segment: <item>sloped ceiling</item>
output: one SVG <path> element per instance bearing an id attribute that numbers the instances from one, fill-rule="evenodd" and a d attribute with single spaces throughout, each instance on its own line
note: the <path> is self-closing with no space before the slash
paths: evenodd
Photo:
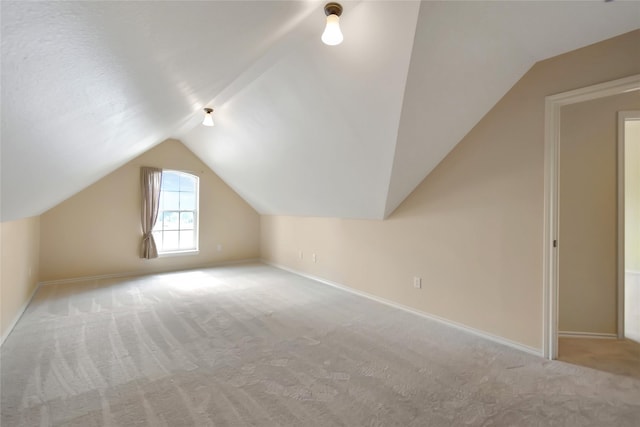
<path id="1" fill-rule="evenodd" d="M 39 215 L 170 136 L 179 138 L 260 213 L 363 218 L 381 218 L 389 214 L 536 61 L 636 29 L 640 22 L 639 2 L 452 2 L 346 1 L 341 24 L 346 39 L 340 46 L 327 47 L 318 40 L 324 24 L 323 1 L 195 2 L 1 2 L 0 6 L 2 28 L 1 147 L 1 212 L 3 221 Z M 203 106 L 215 107 L 216 128 L 200 127 Z"/>

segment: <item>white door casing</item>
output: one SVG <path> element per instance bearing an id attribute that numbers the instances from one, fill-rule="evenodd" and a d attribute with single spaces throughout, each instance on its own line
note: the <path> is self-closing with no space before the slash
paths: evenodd
<path id="1" fill-rule="evenodd" d="M 640 74 L 545 97 L 545 133 L 544 204 L 543 249 L 543 356 L 548 359 L 556 359 L 558 351 L 558 248 L 559 212 L 559 179 L 560 113 L 563 106 L 628 92 L 640 90 Z M 623 287 L 624 279 L 620 277 L 620 252 L 618 252 L 618 334 L 623 333 L 623 310 L 620 310 L 620 297 L 624 305 L 624 298 Z M 622 262 L 624 267 L 624 256 Z"/>

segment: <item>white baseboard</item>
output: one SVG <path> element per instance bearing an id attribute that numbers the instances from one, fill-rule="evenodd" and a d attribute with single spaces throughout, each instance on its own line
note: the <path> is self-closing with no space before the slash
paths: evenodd
<path id="1" fill-rule="evenodd" d="M 617 339 L 617 334 L 611 333 L 597 333 L 589 332 L 567 331 L 558 331 L 558 337 L 563 338 L 581 338 L 604 339 Z"/>
<path id="2" fill-rule="evenodd" d="M 36 293 L 40 286 L 40 284 L 36 284 L 28 299 L 25 302 L 19 310 L 17 314 L 9 326 L 5 334 L 0 337 L 0 348 L 5 341 L 9 336 L 24 313 L 31 302 Z"/>
<path id="3" fill-rule="evenodd" d="M 542 357 L 543 355 L 542 350 L 535 348 L 480 330 L 450 320 L 445 318 L 418 310 L 377 296 L 361 291 L 352 288 L 345 285 L 327 280 L 320 277 L 301 272 L 291 268 L 263 259 L 261 261 L 266 264 L 312 280 L 316 281 L 371 300 L 414 314 L 427 319 L 432 320 L 477 336 L 527 353 Z"/>
<path id="4" fill-rule="evenodd" d="M 129 272 L 77 277 L 38 282 L 40 286 L 44 286 L 88 281 L 101 280 L 114 278 L 135 277 L 176 272 L 193 270 L 206 268 L 221 267 L 241 264 L 261 262 L 261 260 L 257 258 L 223 261 L 197 266 L 188 267 L 180 269 L 173 269 L 154 271 L 147 271 Z"/>

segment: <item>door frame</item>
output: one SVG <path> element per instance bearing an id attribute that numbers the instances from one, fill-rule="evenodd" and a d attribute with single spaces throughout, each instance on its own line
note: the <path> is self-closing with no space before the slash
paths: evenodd
<path id="1" fill-rule="evenodd" d="M 617 333 L 618 339 L 625 339 L 625 328 L 624 324 L 625 314 L 625 143 L 626 139 L 625 124 L 627 120 L 640 120 L 640 110 L 618 111 L 618 169 L 617 183 L 618 187 L 617 204 L 618 213 L 617 218 L 618 223 L 617 227 L 618 233 L 618 256 L 617 263 L 618 293 L 617 297 L 618 311 L 618 328 Z"/>
<path id="2" fill-rule="evenodd" d="M 640 73 L 631 76 L 545 97 L 544 185 L 543 260 L 543 356 L 548 359 L 556 359 L 558 354 L 558 308 L 559 294 L 558 278 L 559 267 L 558 263 L 559 211 L 559 174 L 560 158 L 559 154 L 561 110 L 563 106 L 619 94 L 634 91 L 640 90 Z M 619 309 L 617 322 L 621 321 Z M 620 300 L 620 291 L 618 291 L 618 305 Z M 620 287 L 620 278 L 618 278 L 618 287 Z"/>

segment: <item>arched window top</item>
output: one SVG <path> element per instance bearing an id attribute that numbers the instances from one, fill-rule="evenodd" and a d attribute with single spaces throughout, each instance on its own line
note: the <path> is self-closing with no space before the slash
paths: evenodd
<path id="1" fill-rule="evenodd" d="M 163 170 L 162 183 L 161 189 L 167 191 L 171 191 L 194 192 L 199 180 L 199 177 L 190 173 L 174 170 Z"/>

